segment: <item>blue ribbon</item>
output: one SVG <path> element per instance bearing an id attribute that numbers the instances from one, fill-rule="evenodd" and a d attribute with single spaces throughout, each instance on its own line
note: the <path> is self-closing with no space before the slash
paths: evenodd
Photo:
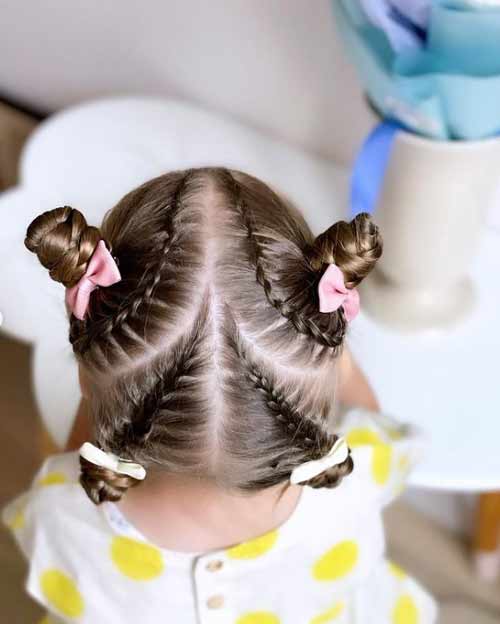
<path id="1" fill-rule="evenodd" d="M 403 126 L 393 121 L 384 121 L 377 125 L 370 133 L 363 143 L 354 163 L 350 184 L 350 217 L 353 218 L 361 212 L 373 213 L 376 207 L 395 136 Z"/>
<path id="2" fill-rule="evenodd" d="M 394 140 L 398 132 L 403 129 L 409 130 L 402 125 L 392 120 L 382 122 L 373 129 L 363 143 L 356 157 L 351 175 L 349 206 L 351 219 L 361 212 L 372 214 L 376 208 Z M 500 136 L 500 131 L 491 134 L 493 136 Z"/>

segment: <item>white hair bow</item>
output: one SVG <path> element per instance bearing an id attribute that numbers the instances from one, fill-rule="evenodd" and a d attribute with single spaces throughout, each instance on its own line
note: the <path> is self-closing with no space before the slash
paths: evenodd
<path id="1" fill-rule="evenodd" d="M 344 437 L 339 437 L 335 442 L 329 452 L 324 456 L 319 459 L 306 462 L 294 468 L 291 474 L 290 480 L 292 484 L 298 484 L 314 477 L 331 467 L 342 463 L 346 460 L 349 454 L 349 449 Z"/>
<path id="2" fill-rule="evenodd" d="M 89 442 L 85 442 L 80 448 L 79 453 L 81 457 L 94 464 L 113 471 L 117 473 L 126 475 L 139 480 L 143 480 L 146 476 L 146 470 L 142 465 L 119 457 L 112 453 L 103 451 Z"/>

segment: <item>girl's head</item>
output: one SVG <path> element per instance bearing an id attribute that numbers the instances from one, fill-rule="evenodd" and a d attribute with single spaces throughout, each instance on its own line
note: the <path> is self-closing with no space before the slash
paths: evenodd
<path id="1" fill-rule="evenodd" d="M 103 238 L 118 264 L 122 279 L 114 285 L 93 291 L 84 321 L 71 315 L 69 337 L 86 385 L 92 412 L 95 444 L 104 450 L 140 463 L 147 468 L 199 476 L 233 491 L 250 492 L 287 482 L 294 467 L 325 455 L 335 440 L 333 416 L 336 359 L 343 347 L 347 324 L 342 307 L 331 313 L 319 313 L 317 285 L 329 263 L 335 262 L 343 272 L 346 286 L 355 288 L 370 271 L 381 254 L 382 245 L 378 230 L 366 213 L 349 222 L 337 222 L 315 239 L 300 213 L 255 177 L 223 168 L 204 168 L 173 172 L 154 179 L 131 191 L 107 214 L 100 229 L 88 225 L 80 211 L 64 206 L 38 216 L 28 228 L 25 244 L 50 271 L 50 276 L 68 288 L 79 282 L 99 241 Z M 93 464 L 81 458 L 81 482 L 92 501 L 118 500 L 127 488 L 139 482 Z M 332 487 L 353 468 L 351 458 L 305 483 L 314 487 Z"/>

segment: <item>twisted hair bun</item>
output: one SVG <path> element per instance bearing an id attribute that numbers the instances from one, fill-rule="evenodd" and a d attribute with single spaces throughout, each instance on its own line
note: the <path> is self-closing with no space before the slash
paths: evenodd
<path id="1" fill-rule="evenodd" d="M 36 253 L 41 264 L 48 269 L 51 278 L 69 288 L 75 285 L 84 274 L 89 260 L 102 236 L 98 228 L 88 225 L 84 216 L 77 210 L 68 206 L 64 206 L 45 212 L 34 219 L 28 227 L 24 243 L 29 251 Z"/>
<path id="2" fill-rule="evenodd" d="M 337 222 L 316 238 L 311 251 L 310 260 L 313 269 L 319 271 L 327 264 L 335 263 L 342 271 L 344 275 L 346 286 L 354 288 L 370 273 L 382 253 L 383 245 L 382 238 L 378 228 L 372 220 L 368 213 L 360 213 L 351 222 L 341 221 Z"/>
<path id="3" fill-rule="evenodd" d="M 115 502 L 119 501 L 128 489 L 142 482 L 130 476 L 117 473 L 112 470 L 96 465 L 80 456 L 80 465 L 81 469 L 80 478 L 80 483 L 91 500 L 97 505 L 107 501 Z"/>

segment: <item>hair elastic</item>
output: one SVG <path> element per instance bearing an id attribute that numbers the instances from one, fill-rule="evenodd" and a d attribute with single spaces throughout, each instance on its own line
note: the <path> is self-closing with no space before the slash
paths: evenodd
<path id="1" fill-rule="evenodd" d="M 327 469 L 344 462 L 349 457 L 349 449 L 345 439 L 342 437 L 338 437 L 329 452 L 324 456 L 319 459 L 306 462 L 294 468 L 291 474 L 290 480 L 292 484 L 297 484 L 310 479 L 318 475 Z"/>
<path id="2" fill-rule="evenodd" d="M 119 457 L 112 453 L 106 452 L 89 442 L 85 442 L 80 448 L 79 455 L 88 461 L 99 466 L 113 471 L 117 473 L 126 475 L 138 480 L 144 480 L 146 476 L 146 470 L 142 465 Z"/>

